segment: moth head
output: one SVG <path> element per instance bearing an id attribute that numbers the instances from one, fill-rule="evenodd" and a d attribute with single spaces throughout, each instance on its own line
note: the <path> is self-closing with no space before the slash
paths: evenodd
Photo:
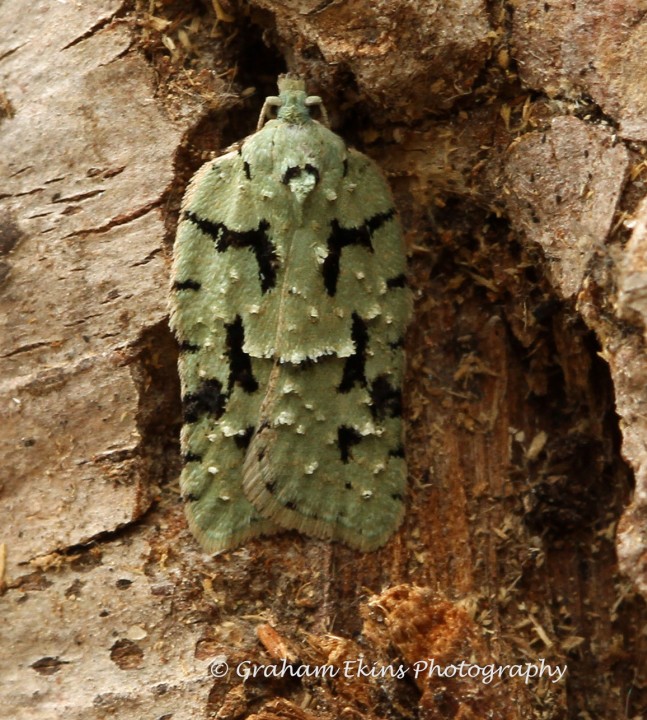
<path id="1" fill-rule="evenodd" d="M 322 99 L 318 96 L 307 96 L 305 89 L 305 83 L 302 78 L 288 74 L 279 77 L 278 82 L 279 95 L 267 97 L 263 113 L 267 116 L 271 115 L 289 124 L 302 125 L 312 122 L 313 118 L 311 109 L 315 107 L 319 110 L 318 114 L 324 124 L 328 125 L 327 115 L 322 103 Z"/>

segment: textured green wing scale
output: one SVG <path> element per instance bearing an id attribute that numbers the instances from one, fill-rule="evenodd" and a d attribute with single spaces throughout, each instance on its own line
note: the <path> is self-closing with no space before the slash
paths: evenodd
<path id="1" fill-rule="evenodd" d="M 320 99 L 306 97 L 302 81 L 284 77 L 279 81 L 280 97 L 267 99 L 266 108 L 277 108 L 277 115 L 233 152 L 203 166 L 190 183 L 184 201 L 174 252 L 171 325 L 179 341 L 184 420 L 181 442 L 185 462 L 180 482 L 191 529 L 208 552 L 231 548 L 252 537 L 290 527 L 319 538 L 339 540 L 363 551 L 384 545 L 402 520 L 406 482 L 401 416 L 402 344 L 410 309 L 401 232 L 386 183 L 371 159 L 346 147 L 341 139 L 309 115 Z"/>

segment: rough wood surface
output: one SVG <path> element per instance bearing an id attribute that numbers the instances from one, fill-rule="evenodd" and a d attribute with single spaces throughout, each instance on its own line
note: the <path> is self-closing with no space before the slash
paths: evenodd
<path id="1" fill-rule="evenodd" d="M 0 574 L 2 633 L 0 716 L 29 720 L 65 718 L 252 718 L 259 720 L 334 718 L 500 718 L 640 717 L 647 708 L 645 601 L 647 594 L 647 243 L 644 2 L 524 3 L 278 0 L 34 2 L 5 1 L 0 8 L 0 286 Z M 184 184 L 206 155 L 251 132 L 264 95 L 274 93 L 276 74 L 287 68 L 301 72 L 324 99 L 337 130 L 375 158 L 388 174 L 408 237 L 417 313 L 408 337 L 407 417 L 410 494 L 404 527 L 382 551 L 366 555 L 287 532 L 214 557 L 202 555 L 186 528 L 177 494 L 179 407 L 175 346 L 166 325 L 167 260 Z M 358 673 L 334 677 L 240 677 L 239 663 L 288 664 L 292 669 L 363 662 L 376 667 L 410 666 L 429 657 L 445 665 L 465 661 L 482 666 L 540 662 L 569 665 L 562 681 L 506 679 L 489 686 L 475 679 L 403 678 Z"/>
<path id="2" fill-rule="evenodd" d="M 2 38 L 3 85 L 16 115 L 4 121 L 0 138 L 5 249 L 2 307 L 2 375 L 3 511 L 7 513 L 8 569 L 12 575 L 17 564 L 83 542 L 137 519 L 150 504 L 151 486 L 141 475 L 142 452 L 138 419 L 141 391 L 126 362 L 128 350 L 137 344 L 146 328 L 163 321 L 166 272 L 159 240 L 164 236 L 163 197 L 173 179 L 173 159 L 168 147 L 178 143 L 180 135 L 154 103 L 151 70 L 139 54 L 129 52 L 133 36 L 125 24 L 111 22 L 123 3 L 106 1 L 78 12 L 63 4 L 39 4 L 32 24 L 17 24 L 20 6 L 6 2 L 0 10 L 0 24 L 14 29 Z M 40 21 L 47 26 L 47 33 L 39 32 Z"/>

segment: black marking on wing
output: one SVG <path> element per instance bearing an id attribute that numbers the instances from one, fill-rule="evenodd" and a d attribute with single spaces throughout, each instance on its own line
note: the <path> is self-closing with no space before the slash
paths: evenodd
<path id="1" fill-rule="evenodd" d="M 184 463 L 195 462 L 201 462 L 203 457 L 202 455 L 192 452 L 188 452 L 184 454 L 182 459 Z"/>
<path id="2" fill-rule="evenodd" d="M 243 435 L 234 435 L 234 441 L 237 447 L 243 450 L 247 449 L 251 441 L 254 431 L 254 427 L 249 425 L 246 429 Z"/>
<path id="3" fill-rule="evenodd" d="M 232 324 L 225 324 L 226 334 L 226 354 L 229 360 L 229 366 L 228 393 L 230 395 L 236 382 L 246 393 L 252 393 L 258 391 L 258 383 L 253 374 L 250 356 L 243 350 L 244 340 L 244 329 L 241 317 L 237 316 Z"/>
<path id="4" fill-rule="evenodd" d="M 218 378 L 206 378 L 202 380 L 195 391 L 184 396 L 183 401 L 184 423 L 194 423 L 204 415 L 208 415 L 215 420 L 221 419 L 234 387 L 237 383 L 246 393 L 254 393 L 258 388 L 258 383 L 253 374 L 250 356 L 243 351 L 244 339 L 244 331 L 241 317 L 237 316 L 233 323 L 225 325 L 226 335 L 226 347 L 225 352 L 229 362 L 229 375 L 226 389 Z M 247 428 L 244 435 L 235 437 L 235 442 L 239 447 L 244 448 L 249 444 L 253 433 L 253 428 Z"/>
<path id="5" fill-rule="evenodd" d="M 378 213 L 366 221 L 365 224 L 368 228 L 369 232 L 372 234 L 383 226 L 387 222 L 392 219 L 395 215 L 395 211 L 392 207 L 389 210 L 384 212 Z"/>
<path id="6" fill-rule="evenodd" d="M 350 245 L 364 246 L 369 252 L 373 252 L 372 238 L 373 234 L 395 215 L 395 211 L 391 208 L 388 212 L 378 213 L 364 222 L 361 226 L 354 228 L 342 228 L 337 219 L 332 220 L 330 226 L 330 233 L 327 241 L 328 253 L 322 267 L 322 271 L 325 288 L 329 296 L 334 296 L 336 292 L 340 269 L 340 262 L 342 249 Z"/>
<path id="7" fill-rule="evenodd" d="M 305 171 L 314 176 L 317 184 L 318 183 L 319 183 L 320 178 L 320 174 L 319 169 L 311 164 L 306 164 L 305 167 Z"/>
<path id="8" fill-rule="evenodd" d="M 348 172 L 348 167 L 349 167 L 347 158 L 346 157 L 343 161 L 343 171 L 342 176 L 345 177 L 347 176 Z"/>
<path id="9" fill-rule="evenodd" d="M 289 184 L 290 180 L 300 177 L 304 172 L 314 176 L 316 185 L 318 184 L 320 179 L 320 173 L 317 167 L 311 164 L 307 164 L 303 167 L 295 166 L 288 167 L 282 177 L 282 183 L 286 185 Z"/>
<path id="10" fill-rule="evenodd" d="M 180 352 L 192 353 L 196 352 L 200 350 L 200 346 L 192 343 L 188 341 L 183 341 L 180 345 Z"/>
<path id="11" fill-rule="evenodd" d="M 398 288 L 402 288 L 406 287 L 406 277 L 404 273 L 402 273 L 394 277 L 387 279 L 386 284 L 387 284 L 387 288 L 391 289 Z"/>
<path id="12" fill-rule="evenodd" d="M 279 261 L 274 244 L 271 241 L 267 232 L 270 226 L 268 221 L 264 219 L 260 220 L 258 227 L 254 229 L 243 231 L 230 230 L 224 223 L 215 222 L 202 218 L 190 211 L 186 211 L 183 217 L 198 227 L 200 231 L 211 237 L 218 252 L 224 253 L 230 248 L 249 248 L 255 255 L 259 268 L 259 276 L 262 292 L 266 292 L 274 287 L 276 283 L 276 274 Z"/>
<path id="13" fill-rule="evenodd" d="M 352 317 L 351 338 L 355 346 L 355 350 L 354 354 L 346 358 L 341 382 L 337 389 L 341 393 L 347 393 L 357 384 L 362 387 L 366 386 L 365 366 L 366 356 L 366 350 L 368 343 L 368 330 L 365 322 L 357 313 L 353 313 Z"/>
<path id="14" fill-rule="evenodd" d="M 399 458 L 404 458 L 405 456 L 405 452 L 403 444 L 396 447 L 396 448 L 389 450 L 388 454 L 390 457 Z"/>
<path id="15" fill-rule="evenodd" d="M 251 176 L 250 167 L 249 163 L 246 161 L 244 161 L 243 166 L 244 173 L 245 175 L 247 180 L 251 180 Z"/>
<path id="16" fill-rule="evenodd" d="M 185 423 L 192 423 L 198 420 L 202 416 L 207 414 L 217 420 L 222 416 L 226 404 L 227 396 L 223 391 L 222 383 L 217 378 L 210 378 L 202 381 L 198 386 L 195 392 L 190 393 L 184 396 L 183 401 L 183 414 Z"/>
<path id="17" fill-rule="evenodd" d="M 392 386 L 385 375 L 379 375 L 371 383 L 370 390 L 370 394 L 372 402 L 370 408 L 373 418 L 379 420 L 384 420 L 387 416 L 393 418 L 402 416 L 402 397 L 400 389 Z"/>
<path id="18" fill-rule="evenodd" d="M 198 495 L 194 493 L 189 493 L 181 496 L 181 500 L 183 503 L 196 502 L 201 498 L 201 495 Z"/>
<path id="19" fill-rule="evenodd" d="M 401 336 L 396 340 L 388 343 L 389 347 L 394 350 L 404 347 L 404 337 Z"/>
<path id="20" fill-rule="evenodd" d="M 393 493 L 392 495 L 391 493 L 391 498 L 395 501 L 399 502 L 403 502 L 404 500 L 404 498 L 402 494 L 398 493 Z"/>
<path id="21" fill-rule="evenodd" d="M 340 458 L 343 463 L 348 463 L 352 455 L 351 450 L 352 447 L 360 442 L 362 437 L 356 429 L 346 426 L 340 426 L 338 429 L 338 445 L 340 453 Z"/>
<path id="22" fill-rule="evenodd" d="M 188 290 L 192 290 L 196 291 L 201 288 L 201 284 L 197 281 L 190 279 L 182 281 L 176 281 L 173 286 L 173 289 L 177 291 Z"/>
<path id="23" fill-rule="evenodd" d="M 291 166 L 293 167 L 288 167 L 283 175 L 281 182 L 286 185 L 288 184 L 290 180 L 296 177 L 299 177 L 301 173 L 301 168 L 298 166 Z"/>

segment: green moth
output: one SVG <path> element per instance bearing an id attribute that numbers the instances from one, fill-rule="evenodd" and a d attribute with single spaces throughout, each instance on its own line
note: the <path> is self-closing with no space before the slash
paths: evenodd
<path id="1" fill-rule="evenodd" d="M 403 371 L 403 337 L 412 301 L 405 280 L 406 261 L 400 228 L 386 181 L 370 158 L 349 148 L 329 129 L 320 97 L 307 96 L 303 80 L 285 75 L 279 79 L 279 97 L 267 97 L 256 132 L 229 153 L 204 165 L 193 178 L 184 198 L 174 252 L 170 323 L 180 345 L 179 365 L 184 417 L 181 440 L 184 463 L 180 483 L 191 530 L 208 552 L 232 548 L 254 536 L 291 528 L 318 538 L 342 541 L 365 552 L 384 545 L 403 518 L 406 482 L 400 389 Z"/>

